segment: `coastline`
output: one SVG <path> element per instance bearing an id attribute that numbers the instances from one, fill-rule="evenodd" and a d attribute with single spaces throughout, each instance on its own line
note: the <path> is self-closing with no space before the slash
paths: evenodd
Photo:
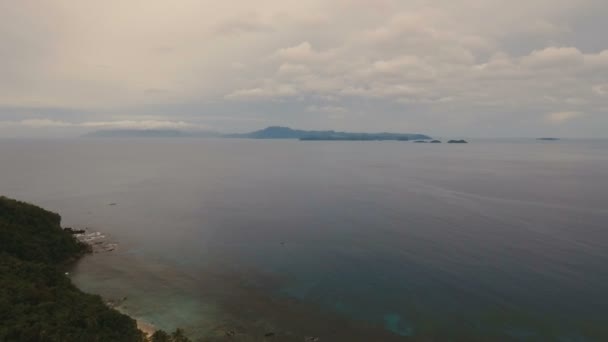
<path id="1" fill-rule="evenodd" d="M 95 249 L 113 250 L 114 246 L 94 241 L 102 234 L 82 235 L 80 240 L 74 236 L 86 231 L 61 227 L 61 215 L 27 203 L 0 196 L 0 281 L 0 312 L 9 313 L 0 320 L 0 340 L 5 341 L 126 341 L 143 341 L 145 332 L 139 330 L 135 319 L 116 310 L 106 303 L 101 296 L 82 291 L 72 282 L 70 271 L 85 255 L 93 253 Z"/>
<path id="2" fill-rule="evenodd" d="M 158 329 L 153 325 L 142 320 L 136 318 L 129 315 L 131 318 L 135 319 L 137 324 L 137 328 L 145 334 L 148 338 L 152 336 Z M 127 315 L 129 314 L 121 311 L 123 313 Z"/>
<path id="3" fill-rule="evenodd" d="M 182 273 L 172 266 L 141 258 L 125 252 L 120 246 L 115 252 L 93 254 L 84 257 L 74 273 L 75 283 L 83 291 L 96 294 L 108 299 L 113 308 L 137 321 L 138 328 L 148 336 L 159 330 L 167 332 L 179 328 L 191 339 L 208 339 L 216 341 L 262 340 L 272 338 L 278 341 L 291 342 L 312 341 L 316 339 L 336 341 L 402 341 L 406 338 L 394 334 L 373 323 L 355 321 L 341 315 L 321 309 L 312 303 L 269 294 L 268 289 L 246 286 L 247 281 L 270 284 L 278 281 L 255 273 L 247 272 L 237 275 L 228 275 L 211 271 L 204 272 L 204 286 L 196 288 L 196 294 L 184 292 L 200 283 L 200 278 Z M 129 297 L 123 302 L 124 295 Z"/>
<path id="4" fill-rule="evenodd" d="M 106 234 L 99 231 L 91 231 L 88 227 L 80 230 L 75 230 L 66 227 L 64 229 L 72 233 L 77 240 L 89 246 L 90 248 L 90 254 L 107 253 L 115 251 L 118 247 L 118 243 L 111 241 Z M 152 324 L 140 318 L 134 316 L 119 306 L 126 300 L 126 297 L 116 303 L 112 299 L 102 297 L 105 304 L 110 308 L 118 311 L 123 314 L 128 316 L 135 321 L 138 329 L 144 334 L 146 338 L 150 338 L 158 329 Z M 88 256 L 85 254 L 76 260 L 75 264 L 79 262 L 82 258 Z"/>

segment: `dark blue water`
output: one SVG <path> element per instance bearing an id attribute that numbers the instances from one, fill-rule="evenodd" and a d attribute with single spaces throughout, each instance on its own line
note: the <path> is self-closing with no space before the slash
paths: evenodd
<path id="1" fill-rule="evenodd" d="M 330 340 L 356 340 L 344 330 L 362 329 L 356 337 L 364 341 L 429 337 L 437 339 L 608 340 L 608 141 L 574 141 L 540 142 L 532 140 L 474 141 L 467 145 L 429 145 L 400 142 L 323 142 L 216 140 L 74 140 L 70 141 L 3 141 L 0 145 L 0 192 L 62 213 L 66 225 L 86 226 L 109 233 L 122 247 L 112 255 L 94 255 L 81 262 L 74 279 L 83 289 L 109 296 L 130 295 L 125 310 L 165 329 L 184 326 L 195 336 L 211 335 L 229 325 L 252 331 L 274 329 L 289 336 L 333 334 Z"/>

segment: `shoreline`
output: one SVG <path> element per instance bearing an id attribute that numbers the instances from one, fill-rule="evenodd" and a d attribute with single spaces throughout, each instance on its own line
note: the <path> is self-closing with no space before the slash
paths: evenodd
<path id="1" fill-rule="evenodd" d="M 74 230 L 71 228 L 65 227 L 64 230 L 71 232 L 74 238 L 90 247 L 90 252 L 82 256 L 76 260 L 76 263 L 80 261 L 82 257 L 86 257 L 88 254 L 91 255 L 101 253 L 107 253 L 115 251 L 118 247 L 118 243 L 108 241 L 108 235 L 98 231 L 93 231 L 86 227 L 80 230 Z M 156 326 L 140 318 L 134 316 L 119 306 L 126 300 L 126 297 L 116 302 L 109 298 L 102 297 L 104 304 L 110 308 L 116 310 L 129 317 L 135 321 L 138 329 L 144 334 L 146 338 L 150 338 L 155 332 L 159 330 Z"/>
<path id="2" fill-rule="evenodd" d="M 142 320 L 129 315 L 128 313 L 121 312 L 127 315 L 136 321 L 137 325 L 137 328 L 145 334 L 147 338 L 150 338 L 158 329 L 153 325 Z"/>
<path id="3" fill-rule="evenodd" d="M 138 329 L 149 337 L 156 331 L 168 332 L 179 328 L 191 339 L 210 339 L 214 341 L 264 340 L 272 338 L 277 341 L 292 342 L 329 340 L 350 342 L 375 340 L 390 341 L 402 341 L 403 337 L 397 336 L 372 323 L 354 321 L 348 318 L 332 312 L 321 310 L 313 304 L 288 298 L 273 297 L 259 289 L 241 287 L 245 278 L 250 279 L 256 276 L 248 273 L 230 277 L 219 274 L 207 273 L 204 294 L 213 306 L 221 307 L 220 311 L 207 311 L 208 307 L 204 308 L 199 311 L 189 311 L 191 307 L 182 310 L 175 308 L 186 303 L 171 301 L 168 311 L 177 316 L 192 316 L 187 319 L 182 318 L 174 321 L 170 314 L 156 315 L 152 324 L 148 320 L 146 314 L 136 308 L 142 306 L 142 298 L 150 298 L 150 293 L 144 296 L 140 293 L 124 292 L 121 286 L 109 288 L 96 281 L 95 274 L 102 274 L 101 278 L 107 279 L 107 270 L 103 267 L 118 267 L 120 272 L 128 270 L 130 278 L 144 280 L 139 286 L 152 279 L 169 278 L 178 282 L 195 282 L 194 278 L 180 276 L 173 267 L 152 265 L 145 261 L 142 265 L 122 254 L 120 247 L 116 252 L 91 254 L 82 259 L 80 270 L 74 270 L 74 275 L 92 274 L 93 278 L 85 279 L 85 283 L 93 284 L 93 288 L 85 286 L 80 288 L 84 291 L 100 295 L 108 305 L 136 321 Z M 165 293 L 154 292 L 154 297 L 158 296 L 161 303 L 166 300 Z M 188 304 L 200 304 L 196 298 L 188 300 Z M 154 273 L 153 278 L 141 278 Z M 154 310 L 147 311 L 159 311 L 158 305 Z"/>
<path id="4" fill-rule="evenodd" d="M 90 246 L 96 242 L 97 248 L 112 249 L 109 245 L 96 241 L 99 234 L 84 236 L 79 239 L 74 236 L 86 231 L 61 227 L 61 215 L 28 203 L 0 196 L 0 237 L 2 241 L 0 250 L 0 310 L 9 314 L 4 316 L 0 323 L 0 341 L 70 341 L 74 340 L 91 341 L 143 341 L 146 333 L 138 328 L 137 320 L 112 308 L 101 296 L 83 291 L 73 283 L 70 273 L 84 256 L 92 253 L 96 249 Z M 140 324 L 145 330 L 150 331 L 145 325 Z M 80 240 L 86 240 L 88 244 Z"/>

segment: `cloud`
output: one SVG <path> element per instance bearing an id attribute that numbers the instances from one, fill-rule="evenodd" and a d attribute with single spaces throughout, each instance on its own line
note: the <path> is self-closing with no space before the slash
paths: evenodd
<path id="1" fill-rule="evenodd" d="M 561 34 L 571 32 L 571 28 L 567 26 L 551 22 L 541 19 L 537 19 L 537 20 L 528 24 L 524 24 L 522 28 L 522 32 L 538 35 L 548 35 Z"/>
<path id="2" fill-rule="evenodd" d="M 187 123 L 183 121 L 169 121 L 147 120 L 140 121 L 128 120 L 123 120 L 119 121 L 99 121 L 85 122 L 77 124 L 78 126 L 92 128 L 132 128 L 147 129 L 170 128 L 184 128 L 193 127 L 194 125 Z"/>
<path id="3" fill-rule="evenodd" d="M 608 50 L 604 50 L 599 53 L 595 54 L 590 54 L 585 56 L 585 63 L 591 68 L 595 70 L 601 70 L 603 69 L 604 71 L 608 69 Z"/>
<path id="4" fill-rule="evenodd" d="M 333 114 L 346 113 L 348 110 L 346 108 L 339 106 L 326 105 L 324 106 L 310 105 L 312 106 L 307 107 L 307 111 L 314 112 L 330 113 Z"/>
<path id="5" fill-rule="evenodd" d="M 592 88 L 593 92 L 599 96 L 608 96 L 608 83 L 604 84 L 598 84 L 593 86 Z"/>
<path id="6" fill-rule="evenodd" d="M 80 0 L 24 1 L 0 1 L 0 121 L 18 123 L 23 130 L 44 127 L 79 129 L 98 127 L 179 127 L 185 123 L 202 122 L 205 116 L 244 118 L 255 117 L 262 121 L 216 120 L 226 130 L 232 130 L 240 122 L 249 122 L 238 129 L 254 129 L 265 123 L 322 127 L 335 124 L 330 118 L 356 111 L 358 115 L 344 115 L 343 129 L 376 130 L 431 127 L 443 134 L 474 134 L 492 127 L 494 134 L 517 131 L 542 132 L 545 126 L 558 123 L 574 135 L 605 135 L 608 127 L 605 111 L 607 107 L 608 45 L 599 32 L 608 31 L 608 6 L 601 0 L 538 0 L 518 4 L 505 0 L 402 1 L 390 0 L 230 1 L 182 0 L 179 6 L 168 0 L 137 2 Z M 574 120 L 580 116 L 555 113 L 585 113 L 585 120 Z M 554 113 L 539 121 L 535 113 Z M 140 117 L 164 117 L 147 122 Z M 131 113 L 118 119 L 115 113 Z"/>
<path id="7" fill-rule="evenodd" d="M 579 118 L 584 116 L 584 113 L 580 112 L 572 111 L 565 111 L 561 112 L 557 112 L 551 113 L 549 114 L 545 117 L 547 121 L 553 124 L 562 124 L 568 121 Z"/>
<path id="8" fill-rule="evenodd" d="M 0 122 L 0 125 L 4 125 L 11 126 L 20 125 L 30 127 L 70 127 L 75 125 L 67 122 L 47 119 L 27 119 L 22 121 L 14 122 Z"/>
<path id="9" fill-rule="evenodd" d="M 47 119 L 25 119 L 27 120 L 15 121 L 0 121 L 0 126 L 5 127 L 16 127 L 21 126 L 35 128 L 64 128 L 68 127 L 72 128 L 119 129 L 147 129 L 188 128 L 197 127 L 200 125 L 195 125 L 182 121 L 139 120 L 141 121 L 130 120 L 108 121 L 71 122 Z"/>
<path id="10" fill-rule="evenodd" d="M 584 56 L 582 52 L 576 48 L 572 47 L 551 47 L 540 50 L 536 50 L 522 59 L 522 64 L 525 66 L 535 68 L 562 68 L 566 67 L 579 66 L 584 63 Z"/>
<path id="11" fill-rule="evenodd" d="M 271 85 L 266 87 L 260 88 L 240 89 L 233 92 L 225 96 L 226 99 L 242 100 L 263 99 L 269 99 L 287 96 L 296 95 L 296 90 L 292 86 L 288 85 L 283 85 L 273 86 Z"/>
<path id="12" fill-rule="evenodd" d="M 263 20 L 254 12 L 250 13 L 246 13 L 226 20 L 221 22 L 215 26 L 215 32 L 222 35 L 231 35 L 251 33 L 272 32 L 274 28 Z"/>
<path id="13" fill-rule="evenodd" d="M 163 95 L 169 93 L 170 91 L 166 89 L 158 88 L 148 88 L 144 90 L 145 93 L 149 95 Z"/>
<path id="14" fill-rule="evenodd" d="M 307 66 L 299 64 L 296 64 L 285 63 L 281 64 L 277 71 L 278 74 L 283 75 L 302 75 L 307 74 L 311 71 L 310 70 Z"/>
<path id="15" fill-rule="evenodd" d="M 332 53 L 330 51 L 326 51 L 322 52 L 314 50 L 311 44 L 307 40 L 297 45 L 280 49 L 276 52 L 276 56 L 280 59 L 286 61 L 306 64 L 306 63 L 326 61 L 332 57 Z"/>

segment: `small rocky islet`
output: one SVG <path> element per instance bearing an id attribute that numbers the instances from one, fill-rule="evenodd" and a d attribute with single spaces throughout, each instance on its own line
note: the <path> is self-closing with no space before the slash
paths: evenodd
<path id="1" fill-rule="evenodd" d="M 434 139 L 432 140 L 416 140 L 412 142 L 417 143 L 429 143 L 438 144 L 443 143 L 441 142 L 443 141 Z M 465 144 L 469 142 L 463 139 L 458 139 L 460 140 L 450 140 L 446 143 L 453 144 Z"/>

